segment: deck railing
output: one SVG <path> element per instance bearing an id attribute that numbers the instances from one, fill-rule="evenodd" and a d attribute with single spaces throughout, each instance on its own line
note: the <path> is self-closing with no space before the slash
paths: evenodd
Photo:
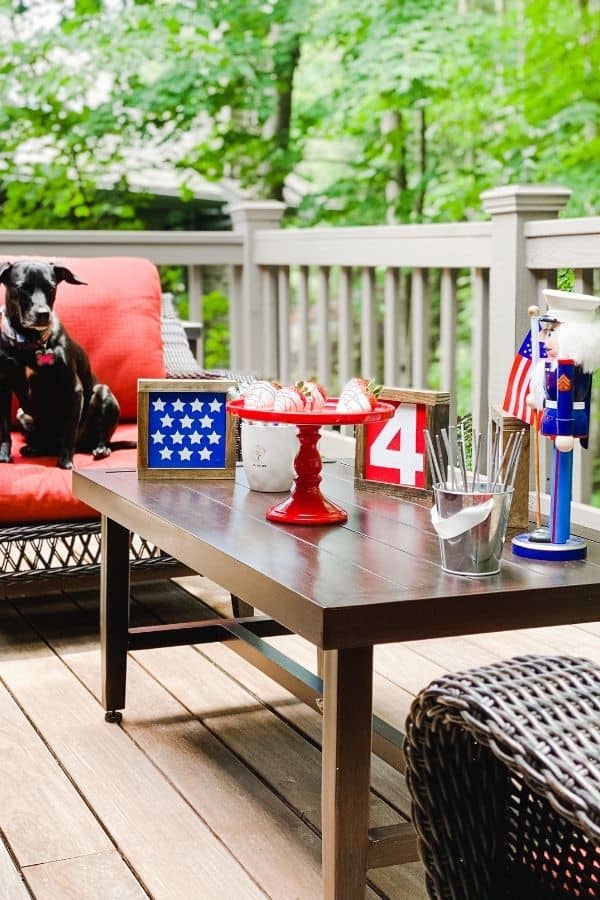
<path id="1" fill-rule="evenodd" d="M 555 284 L 558 269 L 574 269 L 577 290 L 594 291 L 594 273 L 600 270 L 600 218 L 556 219 L 571 194 L 566 189 L 549 186 L 508 186 L 483 193 L 482 205 L 491 220 L 483 222 L 343 228 L 280 229 L 284 205 L 273 202 L 239 204 L 231 208 L 232 232 L 61 231 L 0 231 L 0 259 L 21 255 L 58 256 L 145 256 L 157 264 L 187 266 L 190 319 L 203 323 L 204 337 L 210 334 L 211 323 L 203 318 L 203 267 L 221 265 L 229 278 L 229 367 L 290 381 L 313 373 L 332 391 L 355 373 L 398 386 L 433 387 L 450 392 L 455 402 L 460 397 L 459 413 L 472 412 L 475 427 L 485 431 L 490 404 L 500 404 L 514 353 L 528 327 L 528 306 L 543 305 L 541 288 Z M 574 483 L 577 519 L 594 527 L 600 527 L 600 513 L 576 504 L 590 501 L 592 453 L 577 454 Z"/>

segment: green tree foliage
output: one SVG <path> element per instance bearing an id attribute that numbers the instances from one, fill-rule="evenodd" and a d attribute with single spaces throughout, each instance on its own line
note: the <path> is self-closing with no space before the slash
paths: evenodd
<path id="1" fill-rule="evenodd" d="M 237 0 L 0 0 L 0 92 L 1 96 L 0 199 L 5 227 L 142 227 L 148 220 L 144 199 L 126 192 L 129 151 L 146 149 L 156 164 L 178 165 L 212 180 L 232 180 L 258 197 L 280 198 L 289 173 L 303 175 L 309 188 L 299 208 L 287 217 L 308 224 L 323 221 L 342 224 L 454 220 L 481 217 L 480 191 L 507 182 L 557 181 L 574 189 L 568 213 L 595 212 L 600 202 L 599 119 L 600 8 L 584 0 L 505 0 L 501 14 L 490 0 L 469 0 L 462 15 L 453 0 Z M 124 190 L 110 196 L 100 188 L 117 173 Z"/>
<path id="2" fill-rule="evenodd" d="M 469 0 L 465 13 L 457 13 L 457 0 L 251 0 L 19 0 L 0 0 L 0 79 L 1 105 L 0 192 L 5 226 L 140 227 L 134 204 L 109 202 L 99 188 L 110 172 L 127 173 L 124 160 L 130 147 L 151 147 L 155 162 L 193 169 L 212 180 L 232 179 L 259 197 L 281 198 L 285 179 L 293 172 L 305 176 L 310 187 L 297 214 L 303 222 L 371 223 L 447 220 L 481 216 L 479 193 L 486 187 L 513 181 L 557 181 L 574 189 L 571 213 L 596 211 L 600 200 L 599 112 L 600 14 L 598 4 L 581 0 L 505 0 L 503 13 L 488 0 Z"/>

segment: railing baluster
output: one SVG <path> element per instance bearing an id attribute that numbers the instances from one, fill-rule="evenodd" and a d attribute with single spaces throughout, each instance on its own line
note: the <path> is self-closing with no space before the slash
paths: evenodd
<path id="1" fill-rule="evenodd" d="M 572 499 L 577 502 L 589 503 L 593 490 L 593 473 L 594 449 L 597 445 L 596 440 L 596 433 L 598 429 L 596 422 L 597 417 L 590 417 L 589 449 L 583 450 L 577 441 L 574 449 L 572 489 Z M 576 269 L 574 273 L 575 277 L 574 290 L 579 293 L 593 294 L 593 270 L 587 269 Z"/>
<path id="2" fill-rule="evenodd" d="M 229 327 L 229 366 L 234 371 L 243 369 L 243 347 L 241 329 L 243 319 L 242 312 L 242 306 L 243 292 L 242 288 L 243 278 L 243 267 L 235 265 L 230 267 L 230 298 L 228 315 Z"/>
<path id="3" fill-rule="evenodd" d="M 328 385 L 331 380 L 331 354 L 329 312 L 329 277 L 330 269 L 326 266 L 320 266 L 318 272 L 317 313 L 317 373 L 319 381 L 324 385 Z"/>
<path id="4" fill-rule="evenodd" d="M 290 380 L 290 302 L 289 279 L 289 267 L 281 265 L 278 269 L 278 303 L 277 307 L 278 319 L 278 339 L 279 359 L 278 374 L 282 383 L 287 384 Z"/>
<path id="5" fill-rule="evenodd" d="M 440 351 L 441 389 L 450 392 L 451 397 L 450 418 L 454 422 L 456 418 L 456 325 L 457 309 L 456 286 L 456 270 L 444 268 L 441 277 L 441 290 Z"/>
<path id="6" fill-rule="evenodd" d="M 384 326 L 383 330 L 384 368 L 384 383 L 391 386 L 401 386 L 400 375 L 400 357 L 399 350 L 400 342 L 405 340 L 403 325 L 400 320 L 399 285 L 399 270 L 394 268 L 387 268 L 384 277 Z"/>
<path id="7" fill-rule="evenodd" d="M 375 270 L 365 266 L 362 270 L 361 283 L 361 373 L 363 377 L 377 377 L 377 338 L 376 313 Z"/>
<path id="8" fill-rule="evenodd" d="M 413 269 L 411 283 L 411 348 L 412 352 L 411 379 L 411 386 L 417 389 L 426 389 L 428 382 L 427 372 L 428 368 L 429 322 L 429 312 L 427 292 L 427 269 Z"/>
<path id="9" fill-rule="evenodd" d="M 489 316 L 489 271 L 477 268 L 473 270 L 471 275 L 472 293 L 472 355 L 473 365 L 471 369 L 471 404 L 473 419 L 473 433 L 481 432 L 485 439 L 487 432 L 487 424 L 489 415 L 488 392 L 488 372 L 487 365 L 489 342 L 488 338 Z"/>
<path id="10" fill-rule="evenodd" d="M 202 366 L 204 359 L 204 336 L 203 329 L 204 325 L 203 304 L 203 270 L 201 266 L 197 265 L 190 265 L 188 268 L 188 316 L 190 321 L 200 326 L 200 330 L 196 339 L 196 359 Z"/>
<path id="11" fill-rule="evenodd" d="M 261 268 L 263 287 L 264 318 L 265 326 L 265 372 L 260 373 L 267 377 L 278 378 L 277 330 L 277 277 L 276 272 L 272 267 Z"/>
<path id="12" fill-rule="evenodd" d="M 310 364 L 309 343 L 309 285 L 310 287 L 309 275 L 310 271 L 308 266 L 300 266 L 299 271 L 298 296 L 297 300 L 298 322 L 298 365 L 300 377 L 304 378 L 308 377 Z"/>
<path id="13" fill-rule="evenodd" d="M 354 374 L 353 351 L 353 311 L 352 280 L 353 270 L 349 267 L 342 267 L 340 271 L 340 289 L 338 305 L 338 325 L 339 387 L 343 386 Z"/>

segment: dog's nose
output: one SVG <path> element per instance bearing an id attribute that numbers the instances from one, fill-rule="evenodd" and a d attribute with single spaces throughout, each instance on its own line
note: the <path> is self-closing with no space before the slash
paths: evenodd
<path id="1" fill-rule="evenodd" d="M 44 309 L 37 309 L 35 312 L 35 322 L 37 326 L 44 326 L 48 324 L 50 320 L 50 311 L 49 307 Z"/>

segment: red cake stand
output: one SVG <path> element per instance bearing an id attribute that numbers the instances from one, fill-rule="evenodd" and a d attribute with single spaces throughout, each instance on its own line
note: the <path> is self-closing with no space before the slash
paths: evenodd
<path id="1" fill-rule="evenodd" d="M 277 412 L 270 410 L 245 408 L 243 399 L 227 402 L 227 411 L 247 420 L 297 425 L 299 450 L 294 462 L 296 474 L 291 492 L 289 497 L 267 510 L 266 519 L 282 523 L 316 525 L 341 523 L 347 521 L 347 512 L 322 495 L 320 489 L 322 462 L 317 448 L 321 426 L 337 424 L 344 425 L 370 423 L 390 419 L 394 413 L 394 406 L 380 401 L 371 411 L 346 413 L 336 411 L 337 398 L 330 398 L 323 409 L 316 412 Z"/>

